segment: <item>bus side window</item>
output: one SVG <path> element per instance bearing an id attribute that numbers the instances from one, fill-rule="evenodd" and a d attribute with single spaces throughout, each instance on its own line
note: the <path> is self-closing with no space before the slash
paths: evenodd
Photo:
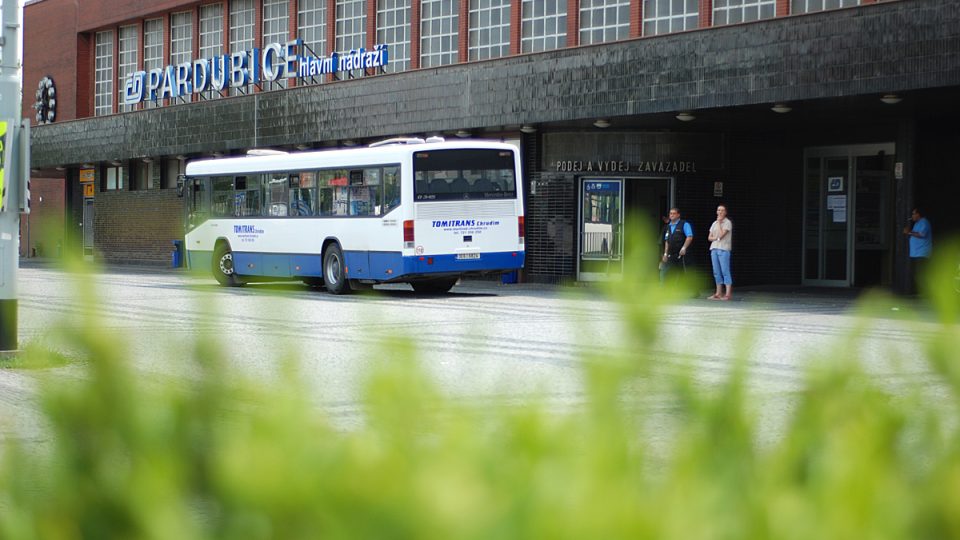
<path id="1" fill-rule="evenodd" d="M 288 216 L 288 201 L 289 203 L 288 190 L 289 181 L 287 174 L 275 174 L 271 175 L 265 175 L 266 185 L 266 214 L 270 216 Z"/>
<path id="2" fill-rule="evenodd" d="M 315 173 L 311 172 L 303 172 L 290 176 L 290 208 L 289 215 L 294 216 L 310 216 L 314 214 L 316 188 Z"/>
<path id="3" fill-rule="evenodd" d="M 319 188 L 319 199 L 317 215 L 324 216 L 329 216 L 333 214 L 332 207 L 333 209 L 333 188 L 329 187 Z"/>
<path id="4" fill-rule="evenodd" d="M 346 201 L 347 171 L 343 170 L 327 169 L 329 170 L 320 170 L 317 174 L 317 184 L 319 199 L 316 215 L 325 216 L 346 215 Z"/>
<path id="5" fill-rule="evenodd" d="M 399 206 L 401 197 L 399 167 L 385 167 L 383 171 L 384 187 L 384 209 L 382 215 Z"/>

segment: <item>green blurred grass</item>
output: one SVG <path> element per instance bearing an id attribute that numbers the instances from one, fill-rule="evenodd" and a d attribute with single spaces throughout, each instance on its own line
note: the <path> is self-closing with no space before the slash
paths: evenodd
<path id="1" fill-rule="evenodd" d="M 756 400 L 746 385 L 752 334 L 740 335 L 729 369 L 718 384 L 704 385 L 689 365 L 659 370 L 658 345 L 664 311 L 691 290 L 660 287 L 641 247 L 626 268 L 634 278 L 609 284 L 606 291 L 623 318 L 624 347 L 582 358 L 585 400 L 582 406 L 557 412 L 544 400 L 468 403 L 440 391 L 420 363 L 417 348 L 408 337 L 384 335 L 361 393 L 363 423 L 351 429 L 339 428 L 316 406 L 295 355 L 287 353 L 272 379 L 248 379 L 233 373 L 216 340 L 198 338 L 189 357 L 200 375 L 173 385 L 134 370 L 123 343 L 100 336 L 94 316 L 53 331 L 74 350 L 85 377 L 69 383 L 49 376 L 40 387 L 40 405 L 49 430 L 49 443 L 4 440 L 0 454 L 0 537 L 14 539 L 123 538 L 189 539 L 194 538 L 659 538 L 693 539 L 960 538 L 960 435 L 957 412 L 960 389 L 960 333 L 956 327 L 958 299 L 936 281 L 951 278 L 948 258 L 934 265 L 926 291 L 939 324 L 917 356 L 926 359 L 941 390 L 932 394 L 929 380 L 896 392 L 865 373 L 857 343 L 872 316 L 889 311 L 889 299 L 873 296 L 861 305 L 862 322 L 832 350 L 813 359 L 776 438 L 764 439 Z M 62 355 L 33 345 L 23 354 L 22 367 L 53 368 L 67 362 Z M 95 301 L 93 287 L 79 287 L 89 302 Z"/>

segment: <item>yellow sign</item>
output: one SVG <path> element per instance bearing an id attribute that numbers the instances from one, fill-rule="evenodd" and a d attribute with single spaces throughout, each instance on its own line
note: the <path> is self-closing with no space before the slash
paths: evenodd
<path id="1" fill-rule="evenodd" d="M 8 125 L 6 121 L 0 121 L 0 197 L 3 197 L 0 201 L 0 210 L 6 210 L 6 188 L 4 180 L 4 172 L 6 168 L 6 160 L 7 154 L 6 150 L 7 142 L 7 133 Z"/>
<path id="2" fill-rule="evenodd" d="M 93 183 L 95 180 L 95 169 L 81 169 L 79 175 L 79 179 L 80 183 Z"/>
<path id="3" fill-rule="evenodd" d="M 94 197 L 95 192 L 93 183 L 83 183 L 83 196 L 86 198 L 90 198 Z"/>

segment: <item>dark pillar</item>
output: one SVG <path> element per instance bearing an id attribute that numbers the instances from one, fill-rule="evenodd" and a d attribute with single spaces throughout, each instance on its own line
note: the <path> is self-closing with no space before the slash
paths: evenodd
<path id="1" fill-rule="evenodd" d="M 16 351 L 18 348 L 18 326 L 17 322 L 18 312 L 18 301 L 15 299 L 0 299 L 0 351 Z"/>
<path id="2" fill-rule="evenodd" d="M 893 278 L 894 292 L 901 294 L 906 294 L 910 292 L 913 278 L 909 261 L 909 251 L 907 239 L 900 231 L 906 224 L 914 204 L 915 160 L 916 138 L 916 122 L 912 115 L 901 120 L 899 124 L 896 145 L 896 154 L 897 170 L 902 171 L 902 175 L 895 177 L 895 203 L 894 207 L 895 239 Z"/>

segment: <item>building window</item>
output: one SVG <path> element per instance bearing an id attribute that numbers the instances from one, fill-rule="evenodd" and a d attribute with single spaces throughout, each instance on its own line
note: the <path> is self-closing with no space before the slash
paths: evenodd
<path id="1" fill-rule="evenodd" d="M 159 69 L 163 68 L 164 47 L 163 38 L 163 23 L 162 19 L 152 19 L 144 21 L 144 70 L 149 72 L 154 69 Z M 147 96 L 144 103 L 146 108 L 156 107 L 160 105 L 159 100 L 152 100 Z"/>
<path id="2" fill-rule="evenodd" d="M 177 187 L 178 177 L 185 173 L 185 161 L 178 158 L 170 158 L 164 160 L 163 165 L 161 183 L 161 187 L 164 189 L 173 189 Z"/>
<path id="3" fill-rule="evenodd" d="M 397 72 L 409 69 L 410 63 L 410 39 L 411 5 L 410 0 L 377 0 L 377 43 L 388 44 L 390 60 L 386 70 L 390 72 Z"/>
<path id="4" fill-rule="evenodd" d="M 208 4 L 200 7 L 199 22 L 199 58 L 206 59 L 212 59 L 223 54 L 223 13 L 222 4 Z M 220 97 L 219 93 L 213 90 L 208 90 L 200 94 L 203 99 L 211 99 Z"/>
<path id="5" fill-rule="evenodd" d="M 643 36 L 671 33 L 697 28 L 699 24 L 699 0 L 644 0 L 643 11 L 644 18 L 643 23 Z M 717 0 L 718 5 L 722 1 L 725 5 L 729 0 Z"/>
<path id="6" fill-rule="evenodd" d="M 103 187 L 104 191 L 116 191 L 124 189 L 124 168 L 121 166 L 105 166 L 103 175 L 104 181 L 104 185 Z"/>
<path id="7" fill-rule="evenodd" d="M 152 189 L 154 184 L 153 182 L 154 168 L 152 161 L 148 163 L 141 162 L 131 163 L 131 172 L 133 179 L 131 188 L 134 190 L 147 190 Z"/>
<path id="8" fill-rule="evenodd" d="M 289 39 L 289 16 L 288 12 L 289 0 L 264 0 L 263 5 L 262 44 L 264 47 L 272 43 L 276 43 L 285 44 Z M 280 78 L 273 82 L 265 82 L 263 86 L 266 89 L 282 88 L 286 86 L 286 82 L 284 78 Z"/>
<path id="9" fill-rule="evenodd" d="M 458 0 L 421 0 L 421 14 L 420 67 L 432 67 L 453 64 L 458 61 L 458 27 L 459 23 Z"/>
<path id="10" fill-rule="evenodd" d="M 510 0 L 469 0 L 469 60 L 481 60 L 501 57 L 509 55 L 510 43 Z"/>
<path id="11" fill-rule="evenodd" d="M 521 47 L 522 52 L 536 52 L 566 47 L 567 0 L 522 0 Z"/>
<path id="12" fill-rule="evenodd" d="M 113 70 L 114 34 L 112 30 L 95 33 L 95 77 L 94 112 L 96 116 L 113 114 Z"/>
<path id="13" fill-rule="evenodd" d="M 615 41 L 629 37 L 629 22 L 630 0 L 582 0 L 580 8 L 580 44 L 584 45 Z M 658 0 L 658 2 L 664 3 L 677 0 Z"/>
<path id="14" fill-rule="evenodd" d="M 820 11 L 830 9 L 835 9 L 843 7 L 851 7 L 860 5 L 860 0 L 792 0 L 791 9 L 791 13 L 806 13 Z"/>
<path id="15" fill-rule="evenodd" d="M 230 44 L 229 48 L 230 52 L 250 51 L 253 47 L 254 39 L 254 0 L 231 0 L 229 6 Z M 242 95 L 252 91 L 252 84 L 241 88 L 231 88 L 231 95 Z"/>
<path id="16" fill-rule="evenodd" d="M 134 25 L 120 26 L 118 40 L 118 110 L 122 112 L 125 111 L 134 110 L 133 106 L 124 105 L 123 100 L 123 96 L 126 80 L 128 76 L 137 71 L 138 65 L 138 27 Z"/>
<path id="17" fill-rule="evenodd" d="M 313 55 L 320 57 L 327 55 L 326 38 L 326 0 L 299 0 L 298 5 L 298 36 L 303 42 L 307 52 L 312 52 Z"/>
<path id="18" fill-rule="evenodd" d="M 365 28 L 366 24 L 366 0 L 336 0 L 335 50 L 341 53 L 345 53 L 364 47 L 366 36 Z M 349 74 L 355 76 L 360 76 L 363 70 L 355 70 Z"/>
<path id="19" fill-rule="evenodd" d="M 191 63 L 193 54 L 192 45 L 192 12 L 171 13 L 170 20 L 171 64 L 175 66 L 184 63 Z M 190 101 L 190 94 L 178 98 L 182 101 Z"/>
<path id="20" fill-rule="evenodd" d="M 714 0 L 713 19 L 713 24 L 717 26 L 736 23 L 753 21 L 762 19 L 773 18 L 775 14 L 776 0 Z"/>

